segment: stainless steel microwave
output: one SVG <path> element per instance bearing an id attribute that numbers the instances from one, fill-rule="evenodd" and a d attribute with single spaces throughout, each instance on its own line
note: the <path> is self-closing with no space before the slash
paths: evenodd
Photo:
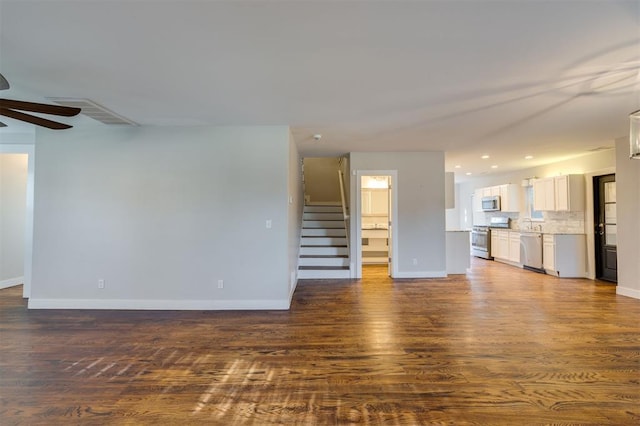
<path id="1" fill-rule="evenodd" d="M 483 197 L 481 201 L 482 207 L 482 211 L 500 211 L 501 209 L 500 200 L 500 196 L 486 196 L 488 197 Z"/>

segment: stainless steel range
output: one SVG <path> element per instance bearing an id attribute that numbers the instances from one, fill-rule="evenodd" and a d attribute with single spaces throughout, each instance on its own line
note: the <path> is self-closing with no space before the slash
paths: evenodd
<path id="1" fill-rule="evenodd" d="M 471 254 L 474 256 L 486 259 L 492 260 L 494 258 L 490 255 L 491 253 L 491 243 L 490 230 L 488 226 L 473 226 L 471 234 Z"/>
<path id="2" fill-rule="evenodd" d="M 474 256 L 492 260 L 491 251 L 491 228 L 499 228 L 506 229 L 510 228 L 510 219 L 506 217 L 492 217 L 490 221 L 490 226 L 473 226 L 471 234 L 471 254 Z"/>

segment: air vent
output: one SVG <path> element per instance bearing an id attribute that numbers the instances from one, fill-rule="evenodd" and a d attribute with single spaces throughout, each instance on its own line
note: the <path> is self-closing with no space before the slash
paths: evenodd
<path id="1" fill-rule="evenodd" d="M 88 99 L 82 98 L 73 98 L 51 97 L 46 98 L 58 104 L 65 106 L 81 108 L 81 114 L 82 114 L 108 125 L 136 125 L 138 124 L 117 114 Z"/>

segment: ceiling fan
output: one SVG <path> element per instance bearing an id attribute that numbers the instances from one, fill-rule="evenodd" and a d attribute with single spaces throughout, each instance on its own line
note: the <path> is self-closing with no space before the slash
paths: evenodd
<path id="1" fill-rule="evenodd" d="M 71 117 L 80 113 L 81 109 L 77 108 L 57 105 L 53 105 L 23 101 L 4 99 L 0 99 L 0 115 L 51 129 L 58 130 L 71 128 L 71 125 L 66 124 L 38 117 L 21 111 L 25 111 L 58 116 Z M 8 90 L 10 86 L 7 80 L 0 73 L 0 90 Z M 6 127 L 6 124 L 0 122 L 0 127 Z"/>

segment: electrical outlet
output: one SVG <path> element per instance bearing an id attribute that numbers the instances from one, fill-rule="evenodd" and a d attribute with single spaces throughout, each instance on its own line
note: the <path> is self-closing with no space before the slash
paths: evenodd
<path id="1" fill-rule="evenodd" d="M 417 259 L 415 258 L 413 258 L 412 261 L 413 265 L 417 265 L 418 263 Z"/>
<path id="2" fill-rule="evenodd" d="M 103 279 L 99 279 L 98 282 L 98 288 L 100 289 L 104 289 L 105 285 L 105 280 Z"/>
<path id="3" fill-rule="evenodd" d="M 267 229 L 271 229 L 272 227 L 272 220 L 266 220 L 266 227 Z"/>
<path id="4" fill-rule="evenodd" d="M 224 284 L 223 280 L 218 280 L 217 283 L 218 289 L 222 289 L 224 288 Z"/>

